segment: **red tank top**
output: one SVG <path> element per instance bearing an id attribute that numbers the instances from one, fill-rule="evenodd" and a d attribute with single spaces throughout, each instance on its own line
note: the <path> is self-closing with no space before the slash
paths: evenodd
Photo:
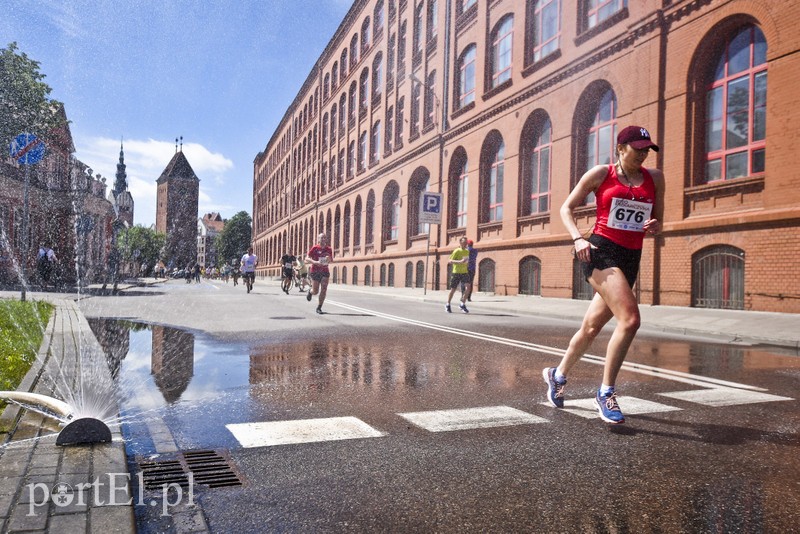
<path id="1" fill-rule="evenodd" d="M 631 249 L 642 249 L 644 234 L 643 223 L 652 217 L 652 210 L 655 200 L 655 185 L 649 172 L 643 166 L 641 170 L 644 180 L 641 186 L 633 187 L 622 183 L 617 176 L 616 166 L 612 164 L 608 168 L 607 176 L 596 192 L 596 211 L 597 217 L 593 232 L 609 239 L 619 245 Z"/>

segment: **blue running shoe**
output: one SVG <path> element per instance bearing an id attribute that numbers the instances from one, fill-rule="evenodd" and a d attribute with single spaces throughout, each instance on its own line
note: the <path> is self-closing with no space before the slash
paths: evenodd
<path id="1" fill-rule="evenodd" d="M 446 305 L 445 303 L 445 309 L 447 313 L 451 313 L 451 306 L 448 302 Z"/>
<path id="2" fill-rule="evenodd" d="M 468 314 L 469 312 L 469 311 L 466 306 L 465 303 L 462 302 L 459 306 L 461 310 L 463 313 Z"/>
<path id="3" fill-rule="evenodd" d="M 564 404 L 564 392 L 566 381 L 562 382 L 557 382 L 555 379 L 555 374 L 556 368 L 550 367 L 552 368 L 544 368 L 542 372 L 543 378 L 546 384 L 548 385 L 547 398 L 550 404 L 554 407 L 559 408 L 563 408 Z"/>
<path id="4" fill-rule="evenodd" d="M 615 424 L 619 424 L 624 423 L 625 420 L 616 399 L 616 392 L 608 396 L 600 396 L 599 390 L 594 399 L 594 403 L 602 420 L 608 423 Z"/>

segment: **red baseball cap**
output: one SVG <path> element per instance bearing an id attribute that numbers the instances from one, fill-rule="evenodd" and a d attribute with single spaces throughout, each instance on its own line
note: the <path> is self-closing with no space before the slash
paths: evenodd
<path id="1" fill-rule="evenodd" d="M 468 246 L 472 246 L 473 245 L 473 241 L 472 240 L 468 240 L 467 243 Z"/>
<path id="2" fill-rule="evenodd" d="M 642 150 L 640 149 L 650 148 L 657 152 L 659 151 L 659 147 L 654 143 L 652 141 L 648 130 L 643 127 L 637 126 L 628 126 L 618 133 L 617 140 L 617 144 L 627 144 L 636 149 Z"/>

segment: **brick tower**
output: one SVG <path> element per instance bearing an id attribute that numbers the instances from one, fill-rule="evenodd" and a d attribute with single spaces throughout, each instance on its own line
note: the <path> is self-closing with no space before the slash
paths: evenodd
<path id="1" fill-rule="evenodd" d="M 181 142 L 181 150 L 176 149 L 176 153 L 157 180 L 157 197 L 156 230 L 165 234 L 166 238 L 163 257 L 169 266 L 182 268 L 197 261 L 197 243 L 196 239 L 199 195 L 199 179 L 194 172 L 183 152 Z"/>

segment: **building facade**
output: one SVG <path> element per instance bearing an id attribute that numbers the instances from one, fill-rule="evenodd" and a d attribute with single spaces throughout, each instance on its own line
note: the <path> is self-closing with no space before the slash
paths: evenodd
<path id="1" fill-rule="evenodd" d="M 165 234 L 164 259 L 169 268 L 183 268 L 190 264 L 193 266 L 197 261 L 197 222 L 199 198 L 199 180 L 182 151 L 176 147 L 176 153 L 158 179 L 157 188 L 156 230 Z"/>
<path id="2" fill-rule="evenodd" d="M 582 175 L 594 165 L 612 163 L 617 131 L 630 124 L 646 126 L 661 147 L 644 165 L 663 169 L 667 182 L 664 230 L 659 237 L 646 239 L 636 291 L 642 303 L 800 313 L 797 256 L 800 244 L 790 238 L 800 225 L 799 178 L 792 165 L 800 115 L 793 84 L 800 73 L 800 35 L 793 28 L 800 5 L 789 0 L 639 0 L 356 0 L 309 74 L 282 121 L 254 162 L 254 242 L 262 276 L 277 274 L 282 253 L 307 251 L 321 231 L 330 235 L 336 258 L 332 271 L 333 283 L 446 288 L 447 258 L 462 235 L 474 240 L 478 253 L 477 289 L 486 292 L 586 299 L 593 294 L 570 253 L 572 242 L 559 216 L 559 208 Z M 420 222 L 420 196 L 426 191 L 442 193 L 443 223 L 429 226 Z M 589 232 L 596 217 L 592 197 L 577 212 L 579 228 Z"/>
<path id="3" fill-rule="evenodd" d="M 74 156 L 75 149 L 64 109 L 60 109 L 65 126 L 47 135 L 44 139 L 46 150 L 43 160 L 26 168 L 6 155 L 0 162 L 0 285 L 7 287 L 20 286 L 23 262 L 28 283 L 34 286 L 39 285 L 35 264 L 38 248 L 49 245 L 57 255 L 56 283 L 62 287 L 104 282 L 109 276 L 108 269 L 114 213 L 111 204 L 106 198 L 106 180 Z M 24 235 L 24 206 L 26 174 L 28 183 L 29 214 L 28 219 L 28 240 Z"/>
<path id="4" fill-rule="evenodd" d="M 201 267 L 219 267 L 221 263 L 217 256 L 217 251 L 215 245 L 215 239 L 221 233 L 224 228 L 225 222 L 222 217 L 218 212 L 206 213 L 202 218 L 198 218 L 197 235 L 197 261 Z"/>

